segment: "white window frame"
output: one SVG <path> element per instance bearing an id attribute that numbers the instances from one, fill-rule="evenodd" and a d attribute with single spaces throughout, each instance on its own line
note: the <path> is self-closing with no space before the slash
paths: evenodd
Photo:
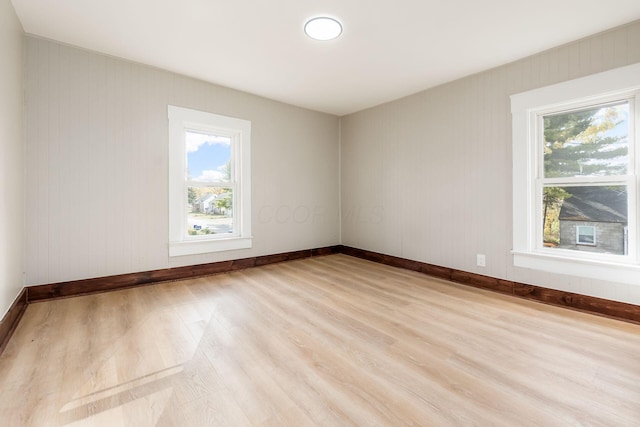
<path id="1" fill-rule="evenodd" d="M 169 257 L 252 248 L 251 222 L 251 161 L 250 157 L 251 139 L 251 122 L 246 120 L 200 111 L 168 105 L 169 129 Z M 185 134 L 189 130 L 212 134 L 231 138 L 231 179 L 229 183 L 218 183 L 214 185 L 233 188 L 233 233 L 229 235 L 209 235 L 189 236 L 187 232 L 187 213 L 188 187 L 195 184 L 187 180 L 187 162 Z"/>
<path id="2" fill-rule="evenodd" d="M 576 244 L 578 245 L 597 246 L 596 227 L 594 226 L 576 225 Z M 580 229 L 591 229 L 592 231 L 593 238 L 593 242 L 585 242 L 580 240 L 580 236 L 583 235 L 587 235 L 587 233 L 582 233 L 581 234 Z"/>
<path id="3" fill-rule="evenodd" d="M 632 65 L 537 89 L 511 96 L 513 165 L 513 261 L 515 266 L 562 274 L 633 284 L 640 284 L 640 263 L 638 247 L 640 239 L 637 215 L 640 210 L 638 204 L 638 176 L 640 155 L 636 155 L 635 144 L 640 142 L 640 64 Z M 543 115 L 625 99 L 630 100 L 629 169 L 626 176 L 591 178 L 592 182 L 626 185 L 628 190 L 629 246 L 628 255 L 615 255 L 555 248 L 545 248 L 542 243 L 542 182 L 551 183 L 552 179 L 542 179 L 542 148 L 541 121 Z M 576 178 L 576 185 L 589 185 L 582 182 Z"/>

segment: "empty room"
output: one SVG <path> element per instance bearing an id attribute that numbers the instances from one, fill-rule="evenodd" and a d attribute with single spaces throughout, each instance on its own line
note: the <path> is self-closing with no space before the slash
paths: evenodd
<path id="1" fill-rule="evenodd" d="M 638 0 L 542 0 L 531 4 L 509 1 L 246 1 L 0 0 L 0 426 L 640 426 L 640 141 L 640 13 Z"/>

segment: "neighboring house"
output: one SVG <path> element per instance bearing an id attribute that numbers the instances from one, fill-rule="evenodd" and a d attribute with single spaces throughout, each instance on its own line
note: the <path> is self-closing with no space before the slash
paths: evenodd
<path id="1" fill-rule="evenodd" d="M 564 200 L 559 216 L 560 228 L 560 243 L 559 247 L 585 251 L 623 254 L 627 253 L 627 193 L 615 188 L 589 186 L 587 187 L 579 187 L 565 188 L 572 196 Z"/>
<path id="2" fill-rule="evenodd" d="M 217 201 L 225 198 L 231 195 L 228 193 L 223 193 L 219 194 L 206 194 L 195 200 L 193 204 L 193 213 L 200 213 L 216 215 L 226 215 L 230 213 L 232 209 L 227 209 L 223 207 L 219 207 Z"/>
<path id="3" fill-rule="evenodd" d="M 216 196 L 215 194 L 205 194 L 194 201 L 193 206 L 193 212 L 202 213 L 211 213 Z"/>

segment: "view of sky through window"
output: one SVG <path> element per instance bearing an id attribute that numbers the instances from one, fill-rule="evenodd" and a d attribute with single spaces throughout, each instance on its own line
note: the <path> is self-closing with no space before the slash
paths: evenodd
<path id="1" fill-rule="evenodd" d="M 200 182 L 214 182 L 229 181 L 229 164 L 231 157 L 231 137 L 212 135 L 187 130 L 185 134 L 185 139 L 187 155 L 187 168 L 188 180 Z"/>

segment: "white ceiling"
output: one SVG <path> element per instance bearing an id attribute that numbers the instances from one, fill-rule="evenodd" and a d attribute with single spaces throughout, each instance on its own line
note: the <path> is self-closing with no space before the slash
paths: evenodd
<path id="1" fill-rule="evenodd" d="M 338 115 L 344 115 L 389 101 L 468 75 L 500 65 L 640 18 L 640 0 L 482 0 L 270 0 L 12 0 L 25 31 L 31 34 L 161 68 L 280 101 Z M 303 32 L 304 21 L 322 14 L 338 18 L 345 30 L 339 39 L 327 42 L 312 41 Z"/>

